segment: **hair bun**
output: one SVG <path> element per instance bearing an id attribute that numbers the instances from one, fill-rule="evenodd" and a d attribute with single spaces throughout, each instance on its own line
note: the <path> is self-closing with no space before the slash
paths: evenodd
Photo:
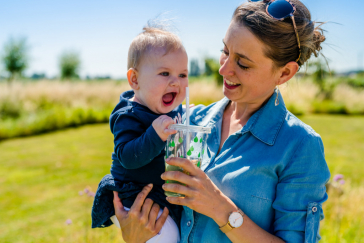
<path id="1" fill-rule="evenodd" d="M 320 27 L 325 23 L 320 23 L 319 25 L 314 28 L 313 35 L 313 41 L 314 49 L 315 49 L 314 53 L 317 58 L 318 55 L 318 51 L 319 53 L 322 49 L 322 47 L 321 45 L 326 39 L 323 32 L 325 31 Z"/>

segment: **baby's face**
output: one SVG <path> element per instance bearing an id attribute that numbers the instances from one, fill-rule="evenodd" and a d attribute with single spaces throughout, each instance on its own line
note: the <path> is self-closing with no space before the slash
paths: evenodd
<path id="1" fill-rule="evenodd" d="M 185 50 L 177 50 L 164 55 L 164 51 L 160 50 L 156 50 L 146 56 L 141 62 L 138 68 L 138 73 L 137 78 L 139 86 L 139 90 L 135 90 L 135 95 L 134 100 L 148 107 L 149 109 L 158 114 L 164 114 L 170 112 L 179 105 L 180 105 L 185 98 L 186 93 L 185 92 L 188 85 L 188 59 Z"/>

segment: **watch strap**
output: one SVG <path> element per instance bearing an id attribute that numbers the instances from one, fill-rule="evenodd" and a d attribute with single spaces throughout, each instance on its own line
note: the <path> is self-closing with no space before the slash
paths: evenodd
<path id="1" fill-rule="evenodd" d="M 219 228 L 223 233 L 226 233 L 233 229 L 234 227 L 231 226 L 229 220 L 228 223 L 223 226 Z"/>

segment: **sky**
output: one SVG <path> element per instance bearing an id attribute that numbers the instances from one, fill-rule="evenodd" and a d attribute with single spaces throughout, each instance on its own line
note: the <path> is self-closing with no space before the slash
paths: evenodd
<path id="1" fill-rule="evenodd" d="M 90 76 L 104 76 L 109 75 L 116 79 L 125 77 L 128 47 L 135 36 L 140 33 L 148 20 L 162 14 L 163 18 L 169 19 L 180 37 L 187 51 L 190 60 L 194 58 L 201 60 L 205 57 L 219 57 L 223 39 L 235 8 L 247 0 L 188 0 L 180 1 L 144 0 L 101 0 L 0 0 L 0 57 L 5 44 L 10 37 L 26 37 L 29 48 L 30 63 L 26 74 L 45 73 L 49 78 L 59 75 L 59 58 L 62 53 L 70 50 L 78 52 L 81 58 L 81 77 Z M 329 61 L 330 68 L 338 72 L 344 72 L 360 68 L 364 70 L 364 33 L 363 18 L 364 0 L 345 1 L 333 0 L 301 0 L 311 12 L 312 20 L 329 22 L 324 27 L 327 40 L 323 46 L 323 53 Z M 0 75 L 4 73 L 4 68 L 0 68 Z"/>

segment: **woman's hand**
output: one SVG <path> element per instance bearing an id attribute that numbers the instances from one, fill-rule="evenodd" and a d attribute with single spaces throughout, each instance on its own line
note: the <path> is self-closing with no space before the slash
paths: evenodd
<path id="1" fill-rule="evenodd" d="M 190 174 L 188 175 L 178 171 L 169 171 L 162 174 L 161 178 L 164 180 L 174 180 L 183 183 L 184 185 L 169 183 L 163 185 L 163 190 L 178 193 L 186 195 L 184 197 L 167 197 L 167 199 L 170 203 L 178 205 L 184 205 L 192 209 L 213 219 L 220 226 L 226 224 L 230 213 L 237 210 L 237 206 L 217 188 L 217 187 L 201 169 L 197 167 L 187 159 L 173 157 L 166 160 L 168 164 L 181 167 Z"/>
<path id="2" fill-rule="evenodd" d="M 156 235 L 160 231 L 166 220 L 169 212 L 167 208 L 164 208 L 163 212 L 157 221 L 157 217 L 160 209 L 159 205 L 154 203 L 151 199 L 145 199 L 148 194 L 152 188 L 152 184 L 149 184 L 143 188 L 143 189 L 138 195 L 132 206 L 129 212 L 125 210 L 119 197 L 118 198 L 118 193 L 114 191 L 114 198 L 113 202 L 114 204 L 115 214 L 120 224 L 121 229 L 124 241 L 130 243 L 136 243 L 145 242 Z"/>

